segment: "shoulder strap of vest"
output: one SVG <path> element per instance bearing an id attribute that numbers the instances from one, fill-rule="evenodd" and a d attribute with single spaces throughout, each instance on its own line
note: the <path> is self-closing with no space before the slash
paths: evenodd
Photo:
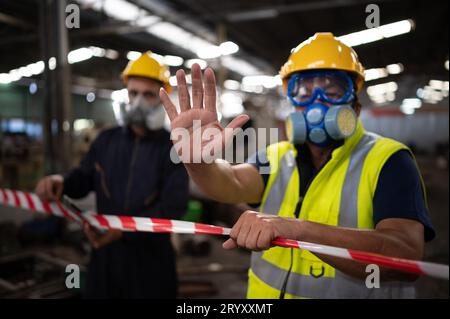
<path id="1" fill-rule="evenodd" d="M 409 152 L 417 168 L 418 173 L 421 181 L 423 194 L 426 206 L 428 207 L 426 190 L 424 182 L 418 165 L 415 157 L 413 153 L 410 148 L 402 143 L 392 139 L 384 137 L 380 137 L 380 141 L 378 143 L 375 151 L 380 153 L 389 154 L 384 160 L 382 164 L 384 165 L 387 160 L 396 152 L 400 150 L 405 150 Z"/>
<path id="2" fill-rule="evenodd" d="M 292 160 L 296 161 L 295 159 L 297 152 L 293 144 L 286 141 L 275 143 L 268 146 L 266 150 L 267 158 L 269 162 L 270 166 L 270 173 L 268 181 L 266 186 L 264 192 L 261 203 L 260 209 L 262 210 L 272 187 L 280 171 L 280 166 L 283 165 L 282 160 L 286 154 L 290 151 L 292 151 Z"/>

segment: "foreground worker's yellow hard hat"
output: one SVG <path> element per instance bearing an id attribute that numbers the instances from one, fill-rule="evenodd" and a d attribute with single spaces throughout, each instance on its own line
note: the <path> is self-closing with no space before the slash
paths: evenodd
<path id="1" fill-rule="evenodd" d="M 148 51 L 144 53 L 137 59 L 128 63 L 121 76 L 124 83 L 126 84 L 130 76 L 135 76 L 148 78 L 156 80 L 162 82 L 166 91 L 171 92 L 171 87 L 169 83 L 170 72 L 167 66 L 159 62 L 152 56 L 152 52 Z"/>
<path id="2" fill-rule="evenodd" d="M 354 79 L 357 93 L 361 90 L 364 83 L 364 69 L 358 58 L 356 52 L 350 47 L 344 44 L 340 41 L 331 33 L 316 33 L 316 34 L 300 44 L 293 50 L 287 61 L 282 67 L 280 71 L 280 75 L 283 81 L 284 92 L 287 92 L 287 85 L 289 78 L 293 73 L 318 69 L 330 69 L 346 71 L 355 75 Z"/>

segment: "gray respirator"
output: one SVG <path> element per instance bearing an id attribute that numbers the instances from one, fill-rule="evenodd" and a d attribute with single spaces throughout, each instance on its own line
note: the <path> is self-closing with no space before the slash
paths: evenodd
<path id="1" fill-rule="evenodd" d="M 123 119 L 125 125 L 134 125 L 146 128 L 150 130 L 158 130 L 164 128 L 165 118 L 165 110 L 161 104 L 153 105 L 147 101 L 143 95 L 139 94 L 135 98 L 132 103 L 127 104 L 123 109 Z"/>

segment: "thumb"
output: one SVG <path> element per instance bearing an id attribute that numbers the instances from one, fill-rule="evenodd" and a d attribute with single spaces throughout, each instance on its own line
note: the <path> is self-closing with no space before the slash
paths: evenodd
<path id="1" fill-rule="evenodd" d="M 227 145 L 230 139 L 234 136 L 235 132 L 236 129 L 240 128 L 249 120 L 249 116 L 245 114 L 241 114 L 235 118 L 225 127 L 224 132 L 224 139 L 225 145 Z"/>
<path id="2" fill-rule="evenodd" d="M 236 248 L 237 246 L 236 242 L 231 238 L 230 238 L 222 244 L 223 248 L 228 250 Z"/>
<path id="3" fill-rule="evenodd" d="M 61 183 L 57 183 L 55 187 L 55 193 L 56 197 L 58 200 L 62 197 L 63 189 L 63 184 Z"/>

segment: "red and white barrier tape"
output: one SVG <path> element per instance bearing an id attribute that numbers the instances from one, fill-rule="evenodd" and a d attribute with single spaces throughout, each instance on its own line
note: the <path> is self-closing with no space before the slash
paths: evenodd
<path id="1" fill-rule="evenodd" d="M 24 209 L 36 212 L 42 212 L 57 216 L 63 217 L 83 223 L 87 223 L 94 227 L 102 229 L 118 229 L 124 231 L 161 232 L 174 233 L 200 234 L 223 235 L 229 235 L 231 229 L 222 227 L 190 222 L 174 220 L 126 216 L 103 215 L 93 212 L 75 213 L 71 211 L 59 202 L 55 202 L 49 203 L 41 201 L 35 194 L 26 192 L 4 189 L 0 189 L 0 204 Z M 315 253 L 338 257 L 356 261 L 367 264 L 376 264 L 380 266 L 407 272 L 449 280 L 449 266 L 440 264 L 390 257 L 361 251 L 299 241 L 281 238 L 277 238 L 272 243 L 273 245 L 303 249 Z"/>

